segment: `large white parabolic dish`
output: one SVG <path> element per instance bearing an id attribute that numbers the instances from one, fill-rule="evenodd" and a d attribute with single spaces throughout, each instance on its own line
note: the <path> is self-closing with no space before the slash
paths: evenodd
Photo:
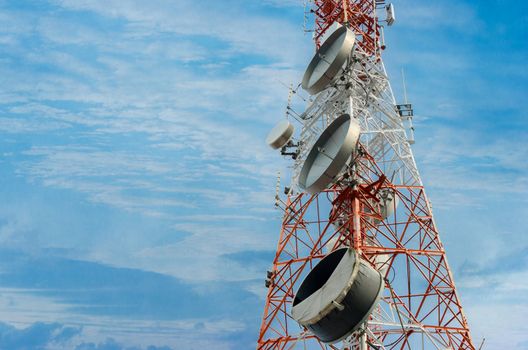
<path id="1" fill-rule="evenodd" d="M 290 315 L 301 325 L 305 327 L 318 337 L 323 343 L 335 343 L 348 336 L 365 322 L 373 311 L 382 295 L 385 286 L 383 276 L 366 261 L 361 258 L 355 250 L 347 248 L 340 248 L 330 253 L 319 262 L 309 273 L 303 281 L 295 295 Z"/>
<path id="2" fill-rule="evenodd" d="M 299 185 L 308 192 L 314 194 L 320 192 L 329 186 L 346 164 L 350 156 L 354 153 L 360 134 L 360 125 L 347 114 L 343 114 L 332 122 L 323 132 L 313 146 L 308 155 L 302 167 L 299 178 Z"/>
<path id="3" fill-rule="evenodd" d="M 302 88 L 312 95 L 316 94 L 326 89 L 336 76 L 343 66 L 352 51 L 355 41 L 355 36 L 353 31 L 344 26 L 333 32 L 318 50 L 308 66 L 303 77 L 302 84 Z"/>
<path id="4" fill-rule="evenodd" d="M 274 149 L 279 149 L 286 145 L 291 138 L 294 132 L 294 126 L 287 120 L 282 120 L 271 130 L 266 139 L 267 144 Z"/>

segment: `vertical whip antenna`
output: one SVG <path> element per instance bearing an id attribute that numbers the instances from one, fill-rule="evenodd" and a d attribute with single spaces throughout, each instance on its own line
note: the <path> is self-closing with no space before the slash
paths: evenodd
<path id="1" fill-rule="evenodd" d="M 280 170 L 278 173 L 277 171 L 276 193 L 275 196 L 275 207 L 279 207 L 280 205 L 280 198 L 279 194 L 280 188 L 281 174 Z"/>
<path id="2" fill-rule="evenodd" d="M 294 84 L 290 83 L 288 96 L 287 105 L 285 113 L 286 117 L 287 118 L 291 109 L 292 97 L 294 93 L 293 85 Z"/>
<path id="3" fill-rule="evenodd" d="M 406 85 L 404 69 L 402 67 L 401 72 L 403 85 L 404 103 L 396 105 L 399 114 L 401 119 L 406 123 L 406 128 L 408 132 L 408 141 L 411 145 L 415 143 L 414 133 L 413 116 L 414 114 L 412 104 L 408 102 L 407 92 Z"/>
<path id="4" fill-rule="evenodd" d="M 404 103 L 407 104 L 408 104 L 407 94 L 405 78 L 404 68 L 402 68 L 401 71 L 403 85 L 404 99 Z"/>

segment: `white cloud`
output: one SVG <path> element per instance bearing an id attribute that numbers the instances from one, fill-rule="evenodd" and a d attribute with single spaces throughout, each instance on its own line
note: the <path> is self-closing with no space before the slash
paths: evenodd
<path id="1" fill-rule="evenodd" d="M 484 338 L 486 339 L 484 344 L 483 349 L 500 349 L 505 348 L 528 349 L 527 342 L 528 327 L 525 321 L 528 308 L 525 304 L 509 303 L 502 304 L 494 301 L 485 301 L 483 300 L 479 303 L 474 303 L 469 298 L 464 298 L 466 311 L 471 314 L 470 323 L 470 327 L 475 345 L 479 346 Z"/>
<path id="2" fill-rule="evenodd" d="M 304 4 L 307 1 L 301 0 L 264 0 L 263 2 L 267 4 L 269 4 L 276 7 L 297 7 L 302 8 Z"/>
<path id="3" fill-rule="evenodd" d="M 7 134 L 37 133 L 47 132 L 55 130 L 62 129 L 69 127 L 69 124 L 60 122 L 56 122 L 33 120 L 25 120 L 16 118 L 12 118 L 0 117 L 0 131 Z"/>
<path id="4" fill-rule="evenodd" d="M 195 61 L 211 54 L 209 50 L 189 40 L 176 37 L 165 38 L 162 29 L 156 27 L 156 18 L 146 19 L 147 27 L 138 24 L 130 16 L 149 16 L 145 14 L 119 14 L 135 26 L 109 37 L 99 28 L 70 21 L 64 17 L 44 17 L 39 20 L 36 32 L 54 45 L 41 47 L 40 52 L 21 52 L 22 58 L 32 65 L 50 65 L 58 70 L 45 73 L 6 70 L 9 90 L 15 91 L 16 101 L 32 101 L 8 107 L 9 119 L 1 119 L 0 124 L 4 130 L 13 133 L 39 133 L 70 128 L 69 136 L 60 132 L 57 138 L 68 146 L 45 146 L 25 152 L 26 161 L 19 166 L 19 173 L 48 186 L 79 191 L 86 194 L 89 200 L 151 215 L 162 215 L 159 206 L 177 204 L 178 200 L 155 198 L 166 186 L 181 187 L 181 183 L 198 183 L 214 177 L 222 191 L 213 192 L 209 189 L 200 193 L 220 206 L 238 206 L 242 196 L 228 187 L 243 179 L 257 182 L 251 191 L 244 190 L 246 198 L 252 195 L 268 199 L 272 195 L 262 195 L 266 176 L 274 177 L 274 161 L 280 159 L 265 149 L 262 134 L 256 134 L 255 121 L 271 126 L 283 112 L 278 100 L 285 100 L 286 89 L 278 82 L 296 80 L 300 73 L 283 64 L 273 63 L 236 68 L 232 74 L 216 73 L 212 76 L 202 76 L 191 67 L 179 66 L 170 60 Z M 137 138 L 138 134 L 144 147 L 134 147 L 134 153 L 122 146 L 111 152 L 104 149 L 118 137 Z M 96 54 L 95 60 L 80 56 L 67 47 L 91 47 Z M 132 196 L 122 192 L 139 189 L 147 190 L 152 198 Z M 154 156 L 158 151 L 178 153 L 170 160 Z M 142 176 L 154 175 L 158 178 L 143 181 L 144 186 L 135 187 Z M 154 10 L 160 21 L 169 21 L 164 14 Z M 105 178 L 113 177 L 116 181 L 110 186 Z M 79 106 L 61 107 L 64 102 Z M 89 145 L 89 149 L 79 149 L 79 145 Z M 140 57 L 137 62 L 126 57 Z M 253 203 L 257 206 L 263 203 L 258 199 Z"/>
<path id="5" fill-rule="evenodd" d="M 63 0 L 56 2 L 66 8 L 76 10 L 88 10 L 106 16 L 126 19 L 133 31 L 137 31 L 142 35 L 163 31 L 173 32 L 182 35 L 198 35 L 207 36 L 224 41 L 230 44 L 233 53 L 255 54 L 268 56 L 286 62 L 291 62 L 295 56 L 296 48 L 302 47 L 302 42 L 296 39 L 302 36 L 300 29 L 293 26 L 288 21 L 246 13 L 242 15 L 238 9 L 218 4 L 203 4 L 190 1 L 182 1 L 169 3 L 162 1 L 152 1 L 148 3 L 137 1 L 77 1 Z M 208 18 L 214 18 L 214 21 L 203 21 Z"/>
<path id="6" fill-rule="evenodd" d="M 3 319 L 20 330 L 37 322 L 50 323 L 59 323 L 65 326 L 82 327 L 82 332 L 58 348 L 58 344 L 50 344 L 51 349 L 71 349 L 83 342 L 102 342 L 110 336 L 118 342 L 128 346 L 136 346 L 146 347 L 150 345 L 192 348 L 192 346 L 205 346 L 217 349 L 231 349 L 228 341 L 221 339 L 223 336 L 237 333 L 245 329 L 246 325 L 240 321 L 228 319 L 218 319 L 214 320 L 199 318 L 194 319 L 168 320 L 161 322 L 156 320 L 122 319 L 117 323 L 115 317 L 99 316 L 91 316 L 71 311 L 70 306 L 47 297 L 39 296 L 37 290 L 16 289 L 12 288 L 0 288 L 0 311 L 4 315 L 9 315 L 9 320 Z"/>
<path id="7" fill-rule="evenodd" d="M 442 191 L 445 196 L 474 196 L 472 197 L 460 198 L 476 204 L 489 196 L 502 196 L 506 193 L 515 194 L 515 199 L 524 201 L 522 194 L 528 192 L 528 168 L 524 160 L 528 155 L 527 149 L 518 146 L 518 139 L 526 137 L 522 132 L 510 132 L 516 137 L 511 137 L 507 134 L 488 134 L 486 130 L 470 129 L 435 125 L 433 130 L 429 131 L 430 137 L 418 141 L 419 145 L 415 146 L 417 160 L 422 166 L 422 175 L 427 186 L 438 191 Z M 443 205 L 453 205 L 460 202 L 453 203 L 452 199 L 444 198 Z M 479 196 L 473 195 L 479 192 Z"/>
<path id="8" fill-rule="evenodd" d="M 226 255 L 243 251 L 268 251 L 276 245 L 277 235 L 263 232 L 260 219 L 256 221 L 258 224 L 251 223 L 251 218 L 242 218 L 248 223 L 240 227 L 238 217 L 223 217 L 220 224 L 214 225 L 207 222 L 219 220 L 214 216 L 208 219 L 204 216 L 200 220 L 184 221 L 174 226 L 178 232 L 184 232 L 189 234 L 176 243 L 150 247 L 139 250 L 131 256 L 115 255 L 111 252 L 102 248 L 95 252 L 89 258 L 118 266 L 126 266 L 139 267 L 146 270 L 160 272 L 187 281 L 194 283 L 213 281 L 245 281 L 252 280 L 261 276 L 263 272 L 256 270 L 253 266 L 242 265 L 230 259 Z"/>
<path id="9" fill-rule="evenodd" d="M 422 30 L 434 28 L 444 27 L 466 32 L 473 32 L 479 30 L 483 25 L 477 16 L 474 8 L 466 4 L 452 1 L 432 2 L 408 1 L 399 1 L 395 3 L 397 18 L 396 25 L 407 27 L 417 30 Z"/>

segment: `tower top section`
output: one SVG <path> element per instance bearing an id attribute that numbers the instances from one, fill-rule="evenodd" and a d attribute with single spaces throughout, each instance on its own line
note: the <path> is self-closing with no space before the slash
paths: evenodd
<path id="1" fill-rule="evenodd" d="M 311 10 L 315 17 L 315 21 L 314 40 L 318 49 L 324 36 L 334 23 L 348 25 L 356 34 L 357 43 L 367 54 L 378 56 L 380 55 L 380 51 L 383 47 L 380 43 L 381 27 L 378 22 L 378 18 L 376 12 L 376 8 L 384 8 L 385 4 L 385 0 L 313 0 L 313 6 Z"/>

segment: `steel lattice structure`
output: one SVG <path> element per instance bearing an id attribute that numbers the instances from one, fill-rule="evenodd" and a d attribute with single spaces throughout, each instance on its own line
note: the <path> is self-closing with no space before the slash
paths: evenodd
<path id="1" fill-rule="evenodd" d="M 256 349 L 474 349 L 468 326 L 426 194 L 415 163 L 406 131 L 406 118 L 399 114 L 381 57 L 380 30 L 376 9 L 384 5 L 382 1 L 350 0 L 314 0 L 315 27 L 314 38 L 318 46 L 321 38 L 334 22 L 348 24 L 357 34 L 357 44 L 339 80 L 331 87 L 316 96 L 299 118 L 302 123 L 298 156 L 294 163 L 292 181 L 287 197 L 280 205 L 284 212 L 280 236 L 272 269 L 268 274 L 269 287 Z M 352 247 L 381 272 L 385 279 L 386 286 L 381 302 L 364 327 L 344 341 L 331 345 L 325 345 L 299 326 L 289 315 L 294 294 L 303 278 L 328 251 L 330 243 L 334 248 L 340 245 Z M 348 113 L 358 120 L 361 126 L 360 152 L 332 187 L 316 195 L 303 194 L 296 185 L 300 170 L 307 153 L 317 137 L 328 124 L 342 113 Z M 388 192 L 392 194 L 394 211 L 384 220 L 382 201 Z"/>
<path id="2" fill-rule="evenodd" d="M 362 49 L 372 55 L 379 55 L 380 45 L 379 46 L 380 31 L 380 27 L 377 22 L 376 13 L 376 7 L 382 5 L 385 1 L 377 1 L 329 0 L 314 0 L 311 12 L 315 14 L 315 22 L 314 39 L 318 47 L 322 37 L 331 26 L 335 22 L 348 24 L 358 36 L 360 45 Z"/>

